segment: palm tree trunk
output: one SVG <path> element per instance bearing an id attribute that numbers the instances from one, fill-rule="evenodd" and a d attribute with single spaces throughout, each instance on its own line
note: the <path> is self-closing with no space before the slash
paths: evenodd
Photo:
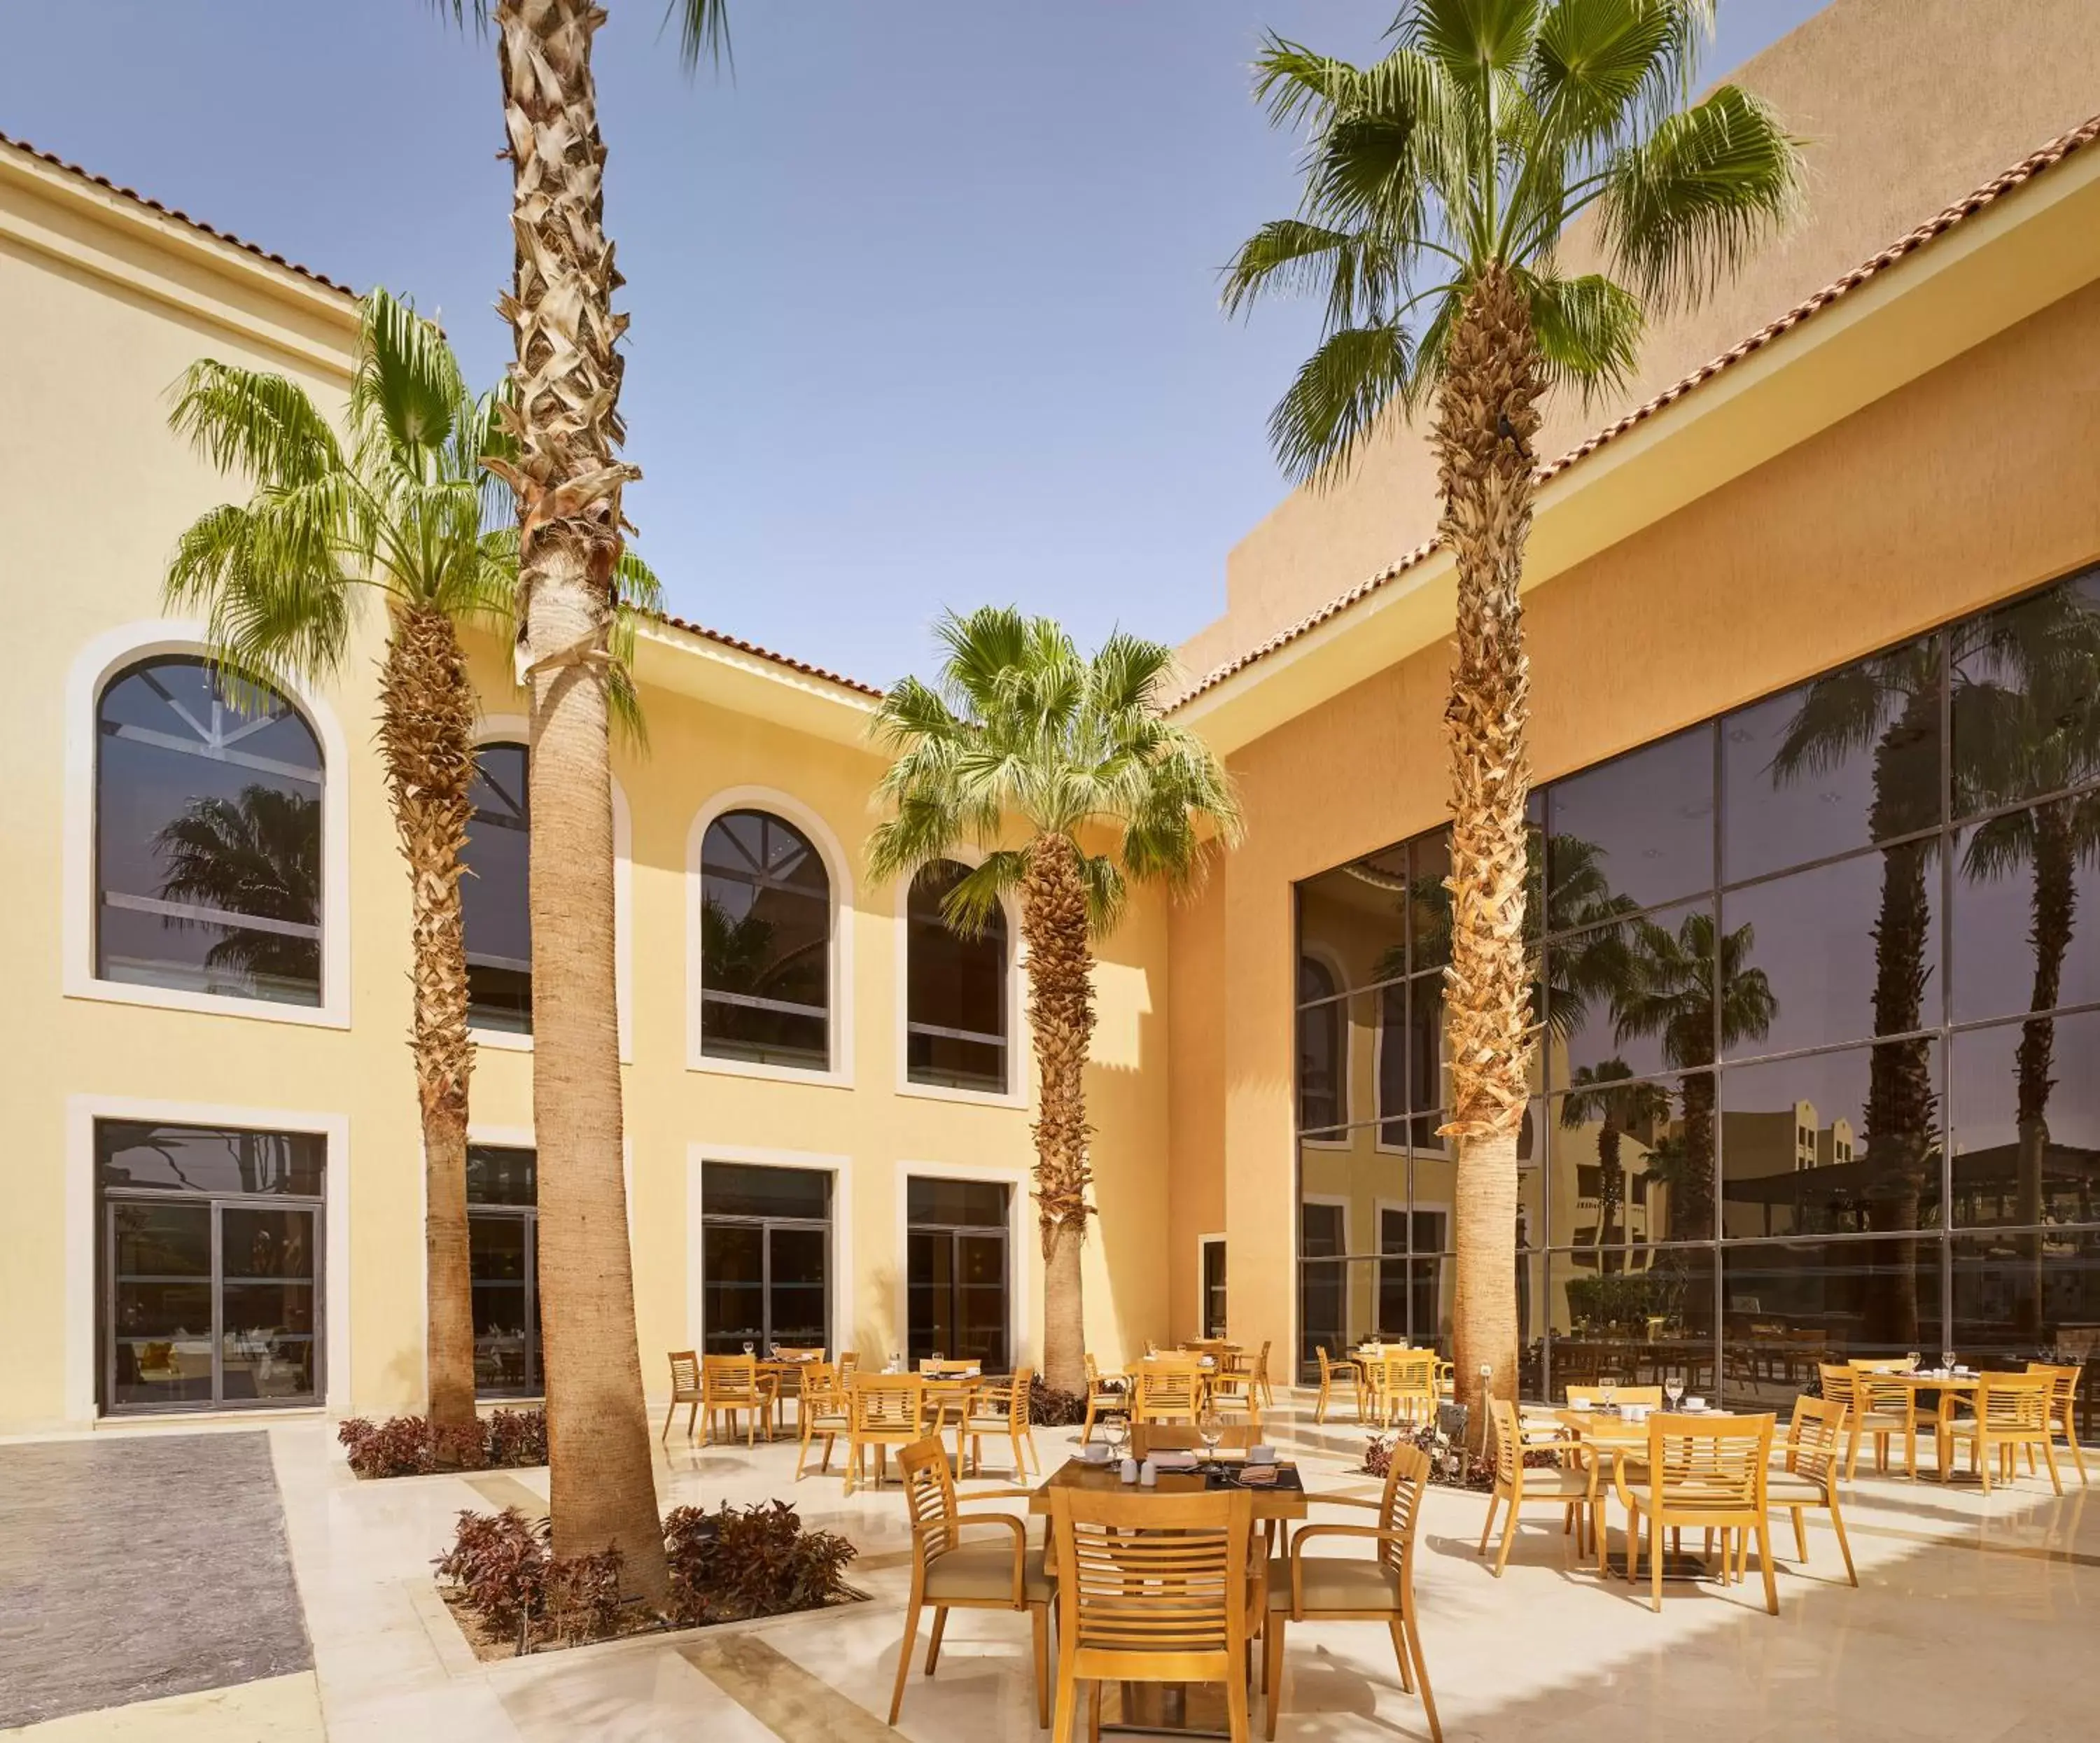
<path id="1" fill-rule="evenodd" d="M 1446 972 L 1447 1053 L 1451 1069 L 1451 1104 L 1442 1133 L 1456 1140 L 1457 1277 L 1454 1295 L 1454 1377 L 1474 1448 L 1485 1449 L 1488 1397 L 1515 1397 L 1520 1357 L 1515 1286 L 1518 1134 L 1528 1092 L 1532 1010 L 1524 940 L 1529 680 L 1518 594 L 1534 492 L 1529 440 L 1539 425 L 1540 367 L 1525 300 L 1504 272 L 1491 268 L 1473 288 L 1454 331 L 1434 435 L 1442 501 L 1441 536 L 1454 554 L 1458 574 L 1456 653 L 1446 716 L 1452 766 L 1451 960 Z"/>
<path id="2" fill-rule="evenodd" d="M 1872 1048 L 1864 1132 L 1868 1155 L 1886 1183 L 1870 1202 L 1869 1225 L 1895 1237 L 1889 1265 L 1875 1272 L 1865 1321 L 1868 1336 L 1895 1349 L 1916 1345 L 1919 1334 L 1917 1249 L 1935 1102 L 1928 1041 L 1886 1043 Z M 1875 1033 L 1899 1034 L 1918 1028 L 1921 1020 L 1923 990 L 1930 970 L 1925 956 L 1930 913 L 1926 884 L 1928 845 L 1913 841 L 1884 849 L 1882 902 L 1873 933 L 1876 945 Z"/>
<path id="3" fill-rule="evenodd" d="M 2031 1012 L 2051 1011 L 2060 999 L 2062 970 L 2071 937 L 2076 911 L 2075 854 L 2070 831 L 2069 801 L 2040 806 L 2035 814 L 2031 938 L 2036 960 L 2030 1001 Z M 2045 1167 L 2049 1137 L 2046 1110 L 2054 1083 L 2052 1074 L 2055 1027 L 2049 1017 L 2031 1017 L 2023 1026 L 2015 1060 L 2018 1075 L 2016 1220 L 2029 1230 L 2037 1229 L 2043 1219 Z M 2038 1336 L 2042 1326 L 2042 1240 L 2038 1232 L 2019 1236 L 2023 1277 L 2014 1303 L 2015 1330 L 2022 1337 Z"/>
<path id="4" fill-rule="evenodd" d="M 1599 1217 L 1594 1243 L 1599 1252 L 1600 1274 L 1610 1274 L 1613 1268 L 1608 1249 L 1614 1246 L 1615 1225 L 1621 1193 L 1620 1135 L 1614 1114 L 1608 1110 L 1600 1126 L 1598 1139 L 1599 1171 Z"/>
<path id="5" fill-rule="evenodd" d="M 589 0 L 502 0 L 496 15 L 513 179 L 517 285 L 501 307 L 516 332 L 515 409 L 508 417 L 521 451 L 510 476 L 520 506 L 522 620 L 532 693 L 530 911 L 533 938 L 534 1105 L 540 1181 L 540 1278 L 549 1441 L 553 1551 L 559 1557 L 617 1548 L 627 1592 L 660 1605 L 668 1586 L 637 1339 L 624 1179 L 614 951 L 613 860 L 607 645 L 613 620 L 611 574 L 620 547 L 620 487 L 637 472 L 613 457 L 623 433 L 615 408 L 623 363 L 615 346 L 626 322 L 610 307 L 619 279 L 602 226 L 602 163 L 590 59 L 592 37 L 606 15 Z"/>
<path id="6" fill-rule="evenodd" d="M 1085 1345 L 1081 1260 L 1088 1215 L 1090 1172 L 1083 1079 L 1094 1021 L 1088 907 L 1078 850 L 1068 836 L 1040 836 L 1031 845 L 1023 888 L 1022 932 L 1028 947 L 1030 1017 L 1039 1074 L 1039 1114 L 1033 1132 L 1036 1145 L 1035 1193 L 1045 1268 L 1043 1370 L 1046 1384 L 1068 1392 L 1083 1392 Z"/>
<path id="7" fill-rule="evenodd" d="M 395 611 L 382 677 L 379 734 L 391 805 L 412 884 L 412 1057 L 417 1081 L 426 1172 L 427 1409 L 433 1422 L 446 1427 L 469 1423 L 475 1418 L 475 1379 L 465 1172 L 468 1105 L 474 1051 L 468 1031 L 468 986 L 459 882 L 471 807 L 474 702 L 454 625 L 443 611 L 405 607 Z"/>

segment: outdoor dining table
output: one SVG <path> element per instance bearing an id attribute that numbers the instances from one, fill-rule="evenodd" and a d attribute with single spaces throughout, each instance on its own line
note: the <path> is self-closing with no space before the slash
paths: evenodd
<path id="1" fill-rule="evenodd" d="M 1935 1372 L 1927 1370 L 1876 1371 L 1870 1377 L 1878 1383 L 1891 1382 L 1904 1385 L 1913 1394 L 1927 1391 L 1957 1395 L 1974 1395 L 1979 1388 L 1983 1379 L 1980 1372 Z M 1945 1484 L 1952 1480 L 1952 1427 L 1945 1409 L 1940 1409 L 1935 1427 L 1935 1450 L 1939 1480 Z"/>
<path id="2" fill-rule="evenodd" d="M 1650 1444 L 1649 1417 L 1672 1414 L 1652 1409 L 1640 1420 L 1629 1420 L 1617 1410 L 1566 1408 L 1527 1419 L 1531 1423 L 1549 1419 L 1571 1432 L 1577 1441 L 1611 1459 L 1612 1469 L 1599 1473 L 1599 1511 L 1594 1524 L 1600 1548 L 1607 1547 L 1604 1507 L 1620 1464 L 1630 1458 L 1644 1458 Z M 1672 1550 L 1664 1559 L 1665 1576 L 1673 1578 L 1699 1578 L 1710 1572 L 1704 1558 Z M 1679 1413 L 1701 1421 L 1727 1421 L 1756 1413 L 1710 1410 Z M 1613 1569 L 1623 1574 L 1626 1564 L 1622 1557 Z M 1551 1442 L 1533 1442 L 1527 1450 L 1537 1450 Z"/>

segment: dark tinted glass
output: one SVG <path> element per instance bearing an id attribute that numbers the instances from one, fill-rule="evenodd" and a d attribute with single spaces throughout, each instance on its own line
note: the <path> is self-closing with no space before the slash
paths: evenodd
<path id="1" fill-rule="evenodd" d="M 1954 1141 L 1953 1223 L 1962 1227 L 2100 1222 L 2100 1012 L 1961 1031 L 1952 1037 L 1950 1098 Z"/>
<path id="2" fill-rule="evenodd" d="M 1340 1256 L 1346 1253 L 1348 1239 L 1345 1207 L 1338 1204 L 1308 1202 L 1301 1206 L 1302 1251 L 1307 1257 Z"/>
<path id="3" fill-rule="evenodd" d="M 1936 1226 L 1941 1220 L 1940 1043 L 1923 1039 L 1731 1068 L 1723 1074 L 1721 1131 L 1725 1235 L 1745 1237 L 1831 1234 Z"/>
<path id="4" fill-rule="evenodd" d="M 2100 916 L 2100 797 L 2088 794 L 1995 817 L 1957 833 L 1952 900 L 1955 958 L 1950 976 L 1955 1022 L 2100 1001 L 2100 951 L 2093 937 Z"/>
<path id="5" fill-rule="evenodd" d="M 1381 1140 L 1390 1146 L 1429 1141 L 1434 1122 L 1405 1119 L 1405 1114 L 1427 1115 L 1445 1104 L 1447 1087 L 1443 1057 L 1444 978 L 1440 970 L 1383 988 L 1378 995 L 1379 1114 L 1387 1124 Z"/>
<path id="6" fill-rule="evenodd" d="M 824 1220 L 829 1216 L 831 1176 L 826 1170 L 806 1168 L 780 1168 L 709 1162 L 703 1163 L 703 1211 L 705 1216 L 736 1216 Z"/>
<path id="7" fill-rule="evenodd" d="M 325 1158 L 325 1139 L 319 1134 L 269 1132 L 105 1121 L 95 1126 L 99 1176 L 104 1188 L 144 1188 L 203 1194 L 320 1195 Z"/>
<path id="8" fill-rule="evenodd" d="M 1417 838 L 1409 845 L 1409 873 L 1411 970 L 1417 973 L 1447 964 L 1450 955 L 1450 896 L 1444 884 L 1450 872 L 1450 840 L 1449 830 L 1441 830 Z"/>
<path id="9" fill-rule="evenodd" d="M 1550 928 L 1583 924 L 1599 902 L 1616 896 L 1643 908 L 1701 892 L 1714 885 L 1713 728 L 1707 726 L 1651 745 L 1584 774 L 1554 783 L 1548 792 L 1547 907 Z"/>
<path id="10" fill-rule="evenodd" d="M 1672 1082 L 1637 1079 L 1608 1070 L 1586 1074 L 1564 1095 L 1549 1099 L 1552 1163 L 1563 1184 L 1556 1215 L 1569 1215 L 1568 1180 L 1573 1180 L 1572 1225 L 1552 1230 L 1553 1244 L 1603 1250 L 1659 1240 L 1662 1229 L 1650 1220 L 1649 1160 L 1679 1127 L 1676 1086 Z"/>
<path id="11" fill-rule="evenodd" d="M 1714 932 L 1710 902 L 1667 908 L 1648 917 L 1608 924 L 1547 944 L 1545 961 L 1552 1087 L 1564 1088 L 1576 1073 L 1623 1065 L 1631 1074 L 1643 1076 L 1709 1061 L 1712 1057 Z"/>
<path id="12" fill-rule="evenodd" d="M 1301 954 L 1335 965 L 1343 987 L 1361 987 L 1405 973 L 1405 916 L 1410 889 L 1407 853 L 1405 845 L 1381 851 L 1299 885 L 1299 920 Z"/>
<path id="13" fill-rule="evenodd" d="M 482 744 L 475 752 L 476 772 L 471 794 L 474 808 L 462 858 L 469 873 L 460 884 L 469 977 L 470 1020 L 476 1027 L 530 1033 L 532 957 L 529 906 L 529 805 L 527 748 L 520 744 Z"/>
<path id="14" fill-rule="evenodd" d="M 1348 1116 L 1348 1069 L 1350 1035 L 1350 999 L 1336 999 L 1302 1008 L 1297 1017 L 1299 1105 L 1299 1127 L 1308 1132 L 1344 1124 Z M 1310 965 L 1323 976 L 1326 969 L 1315 962 Z M 1305 978 L 1305 964 L 1301 963 L 1301 985 Z"/>
<path id="15" fill-rule="evenodd" d="M 764 1286 L 765 1229 L 756 1225 L 708 1222 L 703 1225 L 704 1349 L 712 1353 L 739 1353 L 745 1341 L 762 1346 L 765 1337 L 765 1294 Z"/>
<path id="16" fill-rule="evenodd" d="M 1955 628 L 1951 713 L 1955 813 L 1961 817 L 2092 783 L 2100 774 L 2100 579 L 2089 576 L 2073 580 Z"/>
<path id="17" fill-rule="evenodd" d="M 2100 1325 L 2100 1232 L 2088 1230 L 1958 1237 L 1951 1242 L 1954 1317 L 1952 1347 L 1965 1364 L 1979 1368 L 2014 1368 L 2035 1359 L 2087 1363 L 2084 1395 L 2089 1410 L 2095 1398 L 2094 1327 Z M 2089 1450 L 2092 1436 L 2081 1416 L 2080 1436 Z"/>
<path id="18" fill-rule="evenodd" d="M 1864 854 L 1724 894 L 1722 915 L 1730 942 L 1728 1006 L 1735 1017 L 1723 1041 L 1724 1057 L 1737 1057 L 1833 1044 L 1937 1026 L 1943 1021 L 1937 854 L 1930 839 Z"/>
<path id="19" fill-rule="evenodd" d="M 1547 1304 L 1533 1311 L 1534 1333 L 1550 1313 L 1552 1333 L 1553 1397 L 1563 1400 L 1569 1386 L 1595 1387 L 1608 1377 L 1621 1384 L 1656 1385 L 1673 1376 L 1683 1379 L 1688 1395 L 1713 1397 L 1714 1392 L 1711 1251 L 1679 1250 L 1604 1254 L 1579 1249 L 1547 1255 L 1545 1272 Z"/>
<path id="20" fill-rule="evenodd" d="M 536 1204 L 536 1151 L 527 1149 L 476 1145 L 468 1148 L 466 1168 L 467 1194 L 469 1203 L 528 1207 Z"/>
<path id="21" fill-rule="evenodd" d="M 829 1063 L 830 890 L 823 862 L 805 836 L 778 817 L 757 811 L 733 811 L 710 823 L 703 841 L 702 1051 L 709 1056 L 819 1070 Z"/>
<path id="22" fill-rule="evenodd" d="M 285 699 L 266 689 L 245 709 L 227 695 L 202 660 L 163 657 L 130 669 L 106 686 L 99 704 L 96 797 L 96 973 L 100 978 L 316 1006 L 320 1003 L 322 753 L 311 730 Z"/>
<path id="23" fill-rule="evenodd" d="M 1941 819 L 1940 654 L 1936 638 L 1925 638 L 1724 717 L 1721 723 L 1726 797 L 1723 876 L 1732 883 L 1938 824 Z"/>
<path id="24" fill-rule="evenodd" d="M 1923 1355 L 1940 1349 L 1941 1245 L 1936 1239 L 1793 1242 L 1723 1248 L 1722 1260 L 1728 1401 L 1784 1410 L 1793 1397 L 1815 1386 L 1818 1363 Z"/>
<path id="25" fill-rule="evenodd" d="M 1008 1086 L 1006 1028 L 1007 928 L 1004 911 L 995 909 L 981 933 L 968 937 L 949 926 L 941 906 L 947 894 L 967 872 L 960 863 L 943 860 L 921 869 L 914 879 L 907 899 L 907 1070 L 911 1082 L 1003 1093 Z"/>
<path id="26" fill-rule="evenodd" d="M 907 1183 L 907 1219 L 913 1225 L 1005 1226 L 1007 1220 L 1007 1188 L 999 1183 L 914 1176 Z"/>

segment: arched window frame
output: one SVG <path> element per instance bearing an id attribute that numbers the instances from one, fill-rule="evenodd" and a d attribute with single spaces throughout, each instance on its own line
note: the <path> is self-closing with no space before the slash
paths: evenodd
<path id="1" fill-rule="evenodd" d="M 617 1016 L 620 1058 L 624 1064 L 633 1062 L 631 1000 L 633 879 L 631 809 L 617 774 L 611 778 L 615 867 L 615 929 Z M 477 721 L 473 741 L 475 750 L 491 744 L 530 744 L 530 721 L 522 714 L 485 715 Z M 534 1040 L 532 1035 L 476 1027 L 470 1030 L 477 1046 L 499 1051 L 532 1052 Z"/>
<path id="2" fill-rule="evenodd" d="M 308 686 L 289 676 L 276 686 L 299 712 L 323 751 L 321 1000 L 319 1005 L 292 1005 L 246 996 L 109 981 L 97 976 L 95 960 L 95 852 L 98 719 L 103 693 L 108 682 L 130 667 L 158 658 L 210 658 L 209 627 L 194 620 L 150 620 L 114 628 L 91 639 L 77 655 L 68 672 L 64 739 L 64 783 L 61 911 L 64 991 L 68 997 L 313 1026 L 346 1029 L 351 1022 L 350 842 L 350 757 L 336 714 Z"/>
<path id="3" fill-rule="evenodd" d="M 909 898 L 913 878 L 901 876 L 895 880 L 893 920 L 895 945 L 894 1072 L 898 1094 L 917 1098 L 961 1102 L 977 1105 L 1023 1108 L 1028 1106 L 1032 1079 L 1032 1044 L 1026 1023 L 1026 967 L 1017 904 L 1007 894 L 999 898 L 1006 929 L 1006 1023 L 1008 1085 L 1004 1093 L 915 1083 L 909 1077 L 907 1032 L 909 1000 Z M 982 851 L 960 846 L 942 856 L 973 869 L 982 863 Z"/>
<path id="4" fill-rule="evenodd" d="M 713 794 L 699 810 L 689 830 L 686 847 L 686 1062 L 688 1070 L 799 1083 L 851 1088 L 854 1082 L 854 1030 L 852 989 L 854 893 L 848 859 L 835 832 L 818 814 L 793 796 L 768 788 L 743 785 Z M 803 833 L 822 859 L 829 885 L 830 943 L 828 986 L 830 991 L 829 1070 L 818 1071 L 768 1063 L 712 1057 L 702 1052 L 703 847 L 708 827 L 726 812 L 747 810 L 771 813 Z"/>

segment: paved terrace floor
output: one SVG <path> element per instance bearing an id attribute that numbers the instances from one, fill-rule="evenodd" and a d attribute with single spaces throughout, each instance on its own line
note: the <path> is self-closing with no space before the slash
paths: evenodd
<path id="1" fill-rule="evenodd" d="M 1780 1617 L 1763 1613 L 1760 1586 L 1671 1585 L 1659 1617 L 1625 1584 L 1575 1565 L 1556 1512 L 1544 1509 L 1522 1533 L 1500 1582 L 1475 1555 L 1485 1499 L 1432 1489 L 1425 1511 L 1418 1582 L 1426 1649 L 1447 1740 L 1682 1743 L 2081 1743 L 2096 1735 L 2089 1670 L 2100 1602 L 2100 1505 L 2072 1479 L 2062 1499 L 2033 1478 L 1985 1498 L 1974 1485 L 1871 1477 L 1864 1470 L 1847 1494 L 1847 1517 L 1862 1588 L 1846 1586 L 1833 1537 L 1811 1518 L 1809 1564 L 1781 1562 Z M 429 1566 L 460 1508 L 544 1504 L 545 1471 L 361 1483 L 350 1476 L 324 1424 L 301 1421 L 267 1432 L 313 1667 L 212 1673 L 223 1684 L 0 1732 L 38 1743 L 391 1743 L 708 1738 L 709 1743 L 861 1743 L 883 1736 L 909 1564 L 902 1503 L 893 1491 L 845 1497 L 836 1475 L 792 1483 L 793 1446 L 693 1449 L 676 1436 L 659 1472 L 664 1505 L 792 1496 L 810 1524 L 846 1533 L 862 1550 L 850 1576 L 874 1600 L 845 1610 L 483 1664 L 475 1661 L 435 1596 Z M 1400 1691 L 1384 1629 L 1370 1623 L 1293 1627 L 1279 1738 L 1310 1743 L 1393 1743 L 1427 1736 L 1419 1705 Z M 1023 1617 L 955 1612 L 936 1679 L 912 1676 L 899 1730 L 911 1739 L 1025 1743 L 1035 1740 Z M 1353 1427 L 1314 1432 L 1286 1409 L 1273 1431 L 1299 1451 L 1311 1487 L 1370 1495 L 1377 1485 L 1347 1471 L 1361 1442 Z M 131 1516 L 138 1542 L 183 1522 L 196 1498 L 175 1493 Z M 180 1658 L 189 1632 L 163 1619 L 139 1648 Z M 139 1575 L 185 1590 L 188 1572 L 156 1561 Z M 1071 1431 L 1038 1432 L 1046 1460 L 1065 1454 Z M 43 1633 L 64 1640 L 75 1626 L 47 1610 Z M 274 1623 L 279 1638 L 296 1639 L 296 1617 Z M 7 1495 L 0 1516 L 14 1530 L 15 1497 Z"/>

